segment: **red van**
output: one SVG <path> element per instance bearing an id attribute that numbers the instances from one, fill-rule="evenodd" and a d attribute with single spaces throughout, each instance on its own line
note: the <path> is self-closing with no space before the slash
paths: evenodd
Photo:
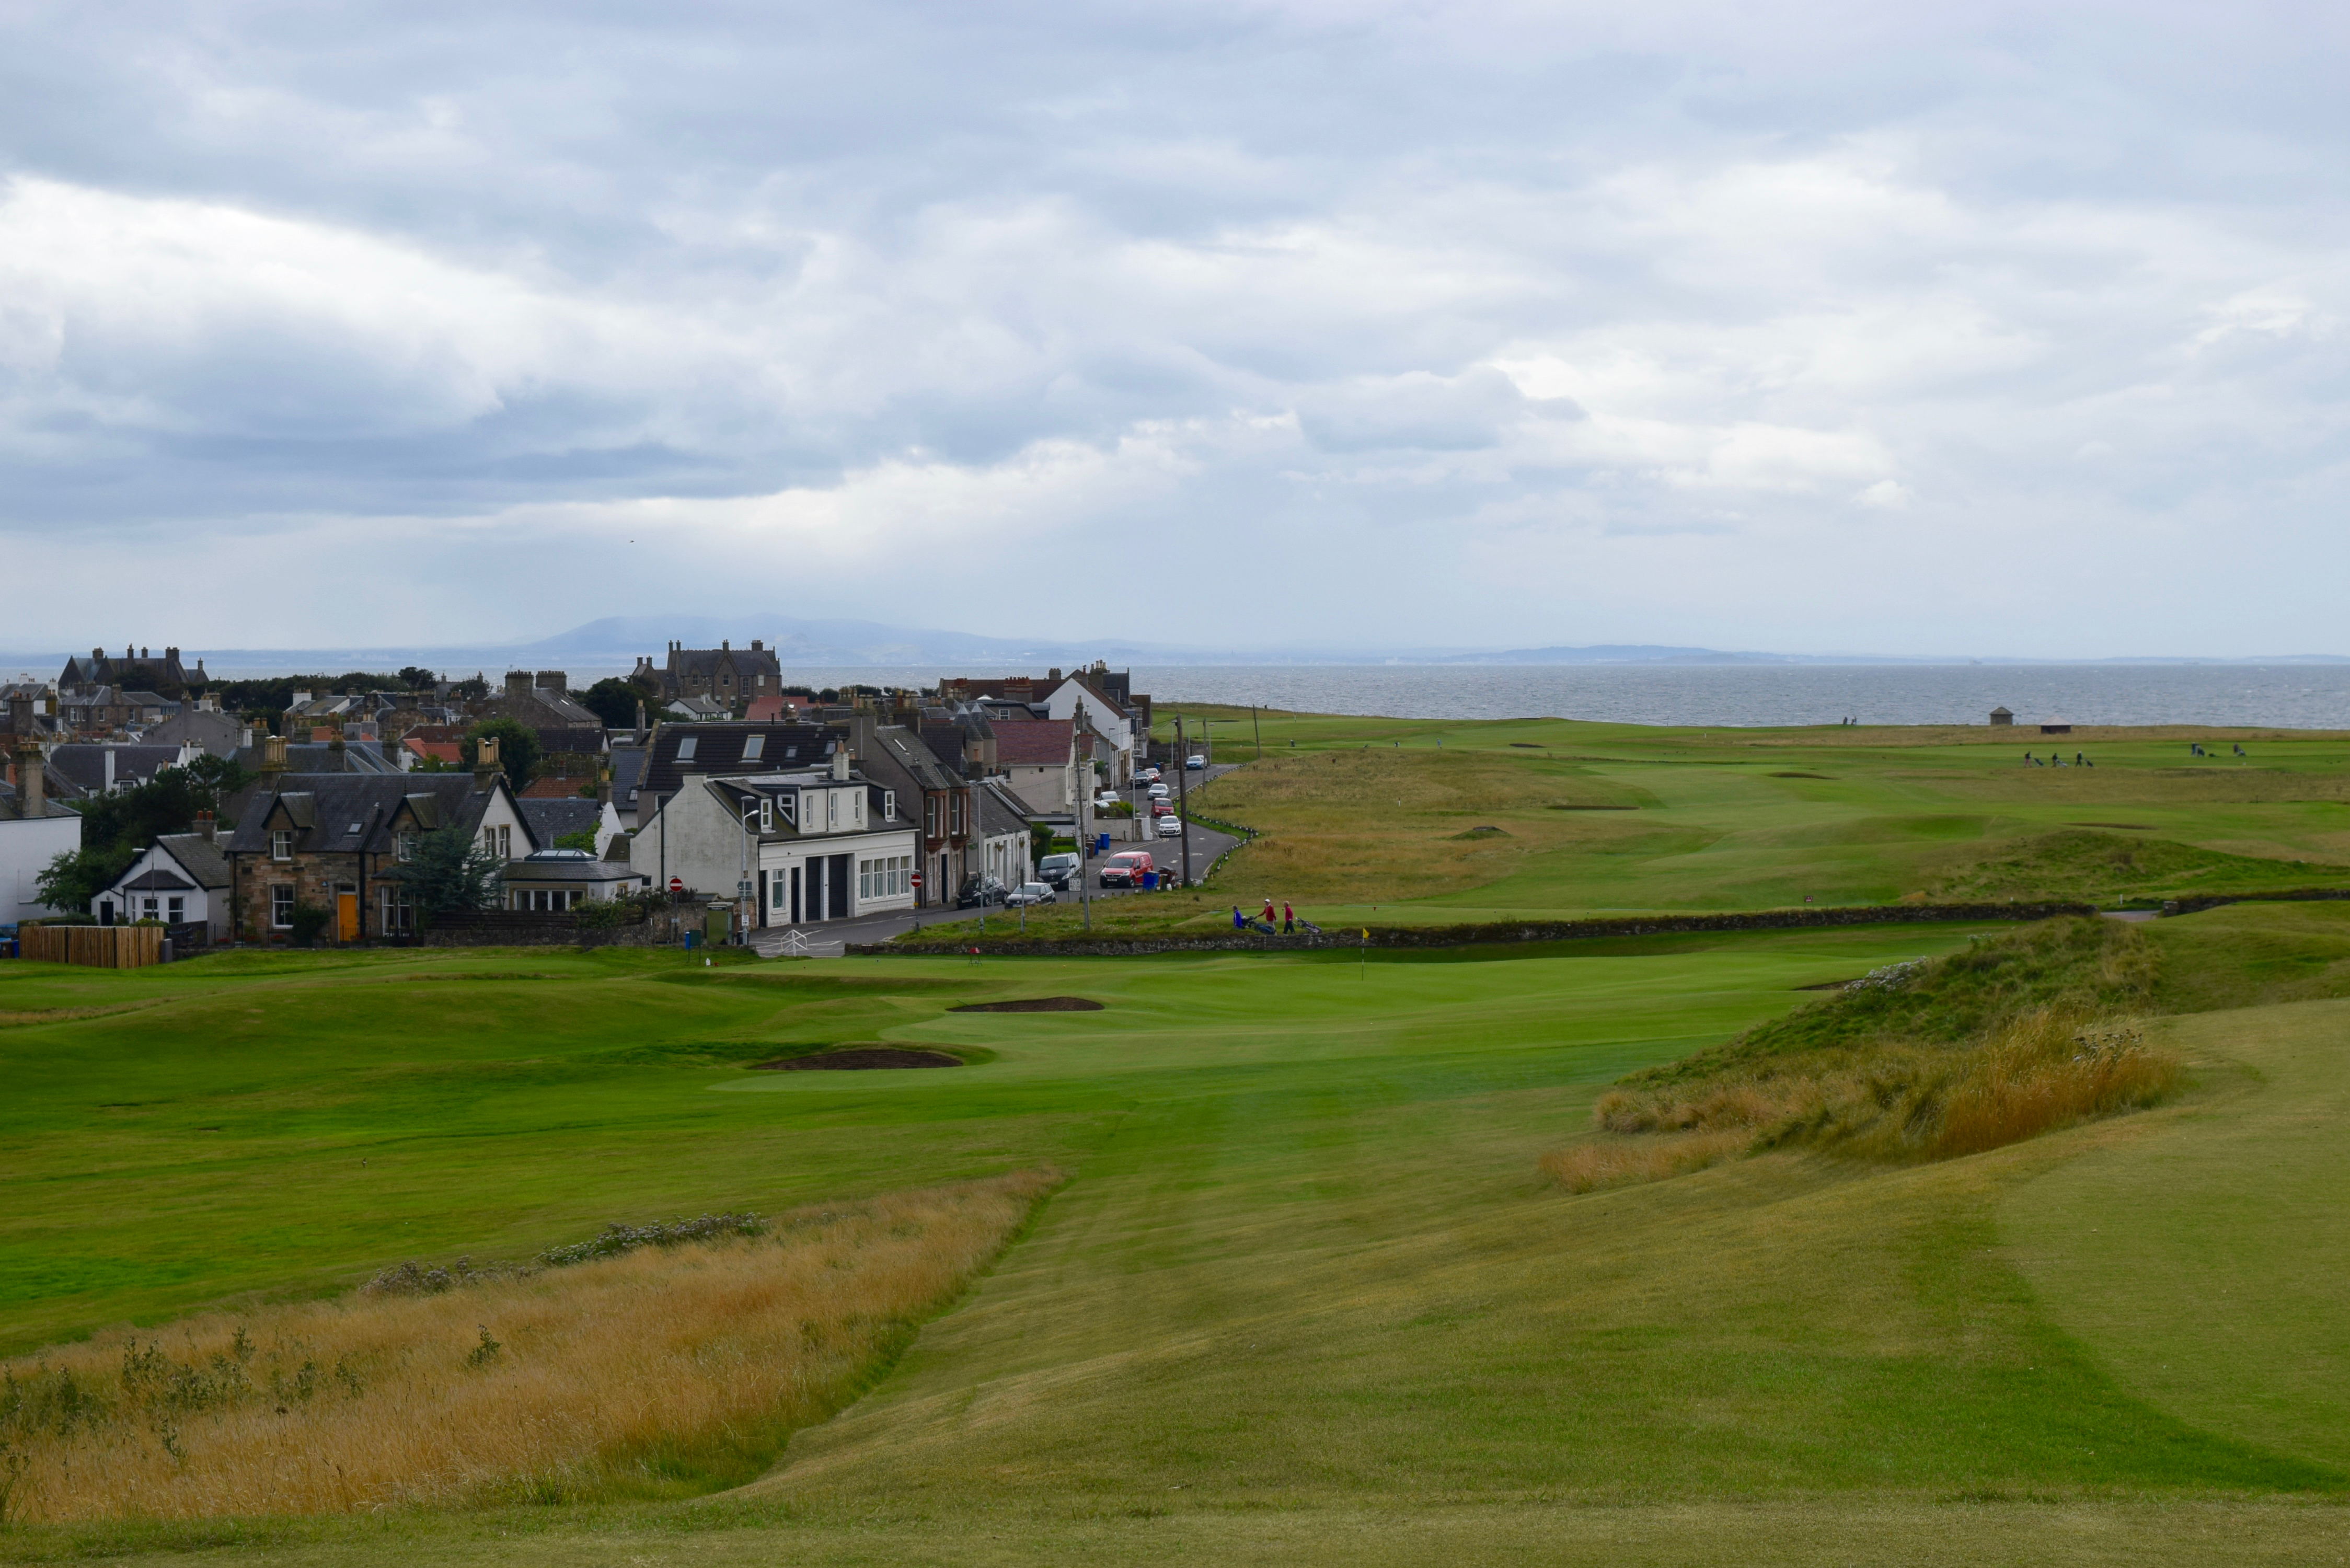
<path id="1" fill-rule="evenodd" d="M 1098 874 L 1100 886 L 1107 888 L 1115 887 L 1138 888 L 1142 886 L 1144 876 L 1155 869 L 1154 857 L 1147 850 L 1130 850 L 1113 855 L 1103 863 Z"/>

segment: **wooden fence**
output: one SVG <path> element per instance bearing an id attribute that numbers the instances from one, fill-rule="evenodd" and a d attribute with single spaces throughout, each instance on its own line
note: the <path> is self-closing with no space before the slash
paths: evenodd
<path id="1" fill-rule="evenodd" d="M 166 931 L 161 926 L 44 926 L 28 924 L 19 928 L 20 951 L 22 959 L 108 968 L 145 967 L 161 962 Z"/>

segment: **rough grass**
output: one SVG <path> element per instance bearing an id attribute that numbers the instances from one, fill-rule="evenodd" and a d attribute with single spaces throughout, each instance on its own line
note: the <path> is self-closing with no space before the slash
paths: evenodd
<path id="1" fill-rule="evenodd" d="M 2017 898 L 2058 898 L 2107 903 L 2119 899 L 2151 899 L 2189 893 L 2220 893 L 2338 885 L 2350 876 L 2350 865 L 2245 857 L 2158 837 L 2075 827 L 2001 846 L 1992 852 L 1950 867 L 1929 888 L 1932 897 L 1958 901 Z"/>
<path id="2" fill-rule="evenodd" d="M 2179 1090 L 2184 1072 L 2176 1056 L 2146 1044 L 2141 1030 L 2113 1021 L 2147 1002 L 2158 971 L 2154 949 L 2137 929 L 2109 921 L 2067 919 L 1998 936 L 1938 961 L 1895 966 L 1851 985 L 1832 999 L 1749 1031 L 1725 1046 L 1628 1077 L 1595 1104 L 1596 1139 L 1544 1157 L 1544 1171 L 1574 1190 L 1675 1175 L 1744 1152 L 1802 1147 L 1883 1160 L 1936 1159 L 1984 1151 L 2094 1117 L 2157 1104 Z"/>
<path id="3" fill-rule="evenodd" d="M 756 1474 L 791 1429 L 836 1410 L 924 1316 L 944 1305 L 1003 1244 L 1052 1180 L 1029 1172 L 789 1215 L 763 1236 L 633 1250 L 543 1272 L 454 1270 L 448 1289 L 359 1291 L 336 1300 L 195 1317 L 156 1331 L 124 1329 L 16 1360 L 0 1369 L 0 1476 L 9 1520 L 47 1522 L 307 1513 L 700 1491 Z"/>

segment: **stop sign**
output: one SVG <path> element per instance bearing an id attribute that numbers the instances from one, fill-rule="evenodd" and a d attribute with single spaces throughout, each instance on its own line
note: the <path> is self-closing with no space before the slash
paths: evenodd
<path id="1" fill-rule="evenodd" d="M 683 884 L 681 877 L 673 877 L 670 879 L 669 886 L 670 890 L 673 892 L 680 892 L 683 890 Z"/>

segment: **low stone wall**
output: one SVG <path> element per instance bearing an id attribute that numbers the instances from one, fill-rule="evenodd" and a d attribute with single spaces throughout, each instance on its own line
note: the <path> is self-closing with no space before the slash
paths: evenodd
<path id="1" fill-rule="evenodd" d="M 2166 917 L 2196 913 L 2208 909 L 2242 902 L 2279 902 L 2320 901 L 2350 899 L 2350 888 L 2311 888 L 2230 895 L 2204 895 L 2164 901 L 2160 913 Z"/>
<path id="2" fill-rule="evenodd" d="M 983 953 L 998 956 L 1127 957 L 1174 952 L 1305 950 L 1317 949 L 1424 949 L 1644 936 L 1918 923 L 1981 921 L 2032 921 L 2064 916 L 2092 916 L 2097 909 L 2084 903 L 1929 904 L 1799 909 L 1736 913 L 1608 917 L 1573 920 L 1468 924 L 1440 927 L 1371 929 L 1367 943 L 1359 927 L 1286 937 L 1235 932 L 1127 937 L 1076 938 L 980 943 Z M 851 956 L 961 956 L 973 944 L 947 942 L 848 944 L 845 951 Z"/>

